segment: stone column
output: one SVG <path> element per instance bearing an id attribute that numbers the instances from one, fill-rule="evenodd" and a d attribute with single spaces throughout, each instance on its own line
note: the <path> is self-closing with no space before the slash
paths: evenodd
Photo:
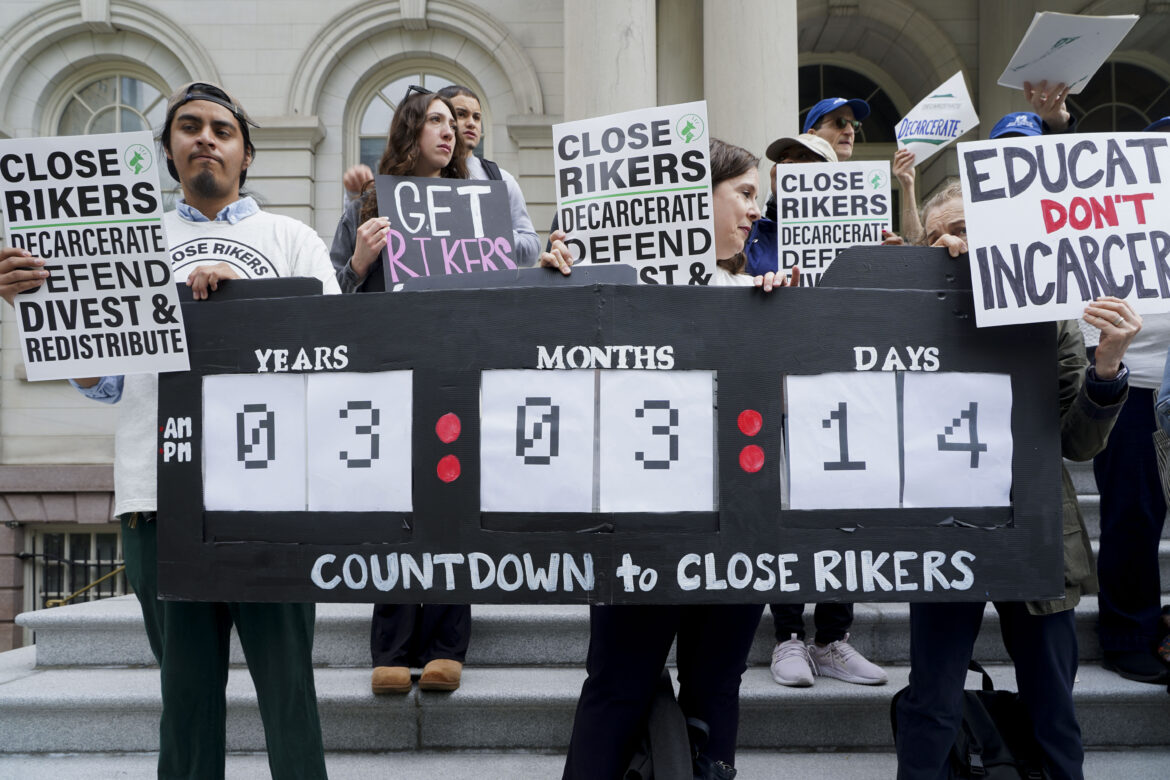
<path id="1" fill-rule="evenodd" d="M 259 128 L 252 130 L 252 139 L 257 151 L 255 160 L 250 168 L 245 187 L 263 196 L 266 209 L 297 219 L 317 229 L 319 233 L 330 235 L 336 224 L 315 225 L 313 182 L 313 156 L 316 148 L 324 136 L 324 127 L 317 116 L 258 117 Z"/>
<path id="2" fill-rule="evenodd" d="M 704 87 L 712 136 L 746 148 L 762 158 L 767 145 L 776 138 L 798 132 L 799 100 L 797 70 L 797 0 L 703 0 L 703 65 Z M 765 160 L 762 165 L 761 194 L 766 197 L 768 185 L 763 175 L 770 166 Z"/>
<path id="3" fill-rule="evenodd" d="M 655 0 L 564 0 L 564 62 L 565 97 L 564 120 L 569 121 L 657 105 Z"/>
<path id="4" fill-rule="evenodd" d="M 1003 0 L 984 0 L 978 4 L 978 57 L 977 112 L 980 118 L 979 139 L 986 139 L 999 118 L 1010 112 L 1030 110 L 1030 106 L 1022 91 L 999 86 L 997 82 L 1026 32 L 1037 9 L 1035 1 Z"/>

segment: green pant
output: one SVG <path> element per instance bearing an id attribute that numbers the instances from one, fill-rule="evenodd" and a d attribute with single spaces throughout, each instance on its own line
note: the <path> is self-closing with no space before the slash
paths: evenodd
<path id="1" fill-rule="evenodd" d="M 311 660 L 315 607 L 311 604 L 162 601 L 157 598 L 157 526 L 153 514 L 121 515 L 126 575 L 140 602 L 150 646 L 160 666 L 163 709 L 160 724 L 159 778 L 223 779 L 225 771 L 225 691 L 228 673 L 230 629 L 235 625 L 255 687 L 265 732 L 270 771 L 274 780 L 326 778 L 326 772 Z"/>

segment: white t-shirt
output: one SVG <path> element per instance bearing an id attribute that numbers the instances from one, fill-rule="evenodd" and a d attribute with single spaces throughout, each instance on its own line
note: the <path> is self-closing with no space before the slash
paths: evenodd
<path id="1" fill-rule="evenodd" d="M 176 283 L 185 280 L 194 267 L 226 262 L 243 278 L 314 277 L 321 280 L 325 294 L 340 294 L 327 248 L 314 230 L 295 219 L 261 211 L 232 224 L 226 221 L 193 222 L 172 211 L 163 216 L 172 262 L 172 269 Z M 130 512 L 151 512 L 157 510 L 157 376 L 153 374 L 135 374 L 125 376 L 115 439 L 115 516 Z"/>
<path id="2" fill-rule="evenodd" d="M 709 282 L 709 286 L 750 286 L 754 284 L 754 277 L 745 273 L 733 274 L 722 267 L 717 266 Z"/>

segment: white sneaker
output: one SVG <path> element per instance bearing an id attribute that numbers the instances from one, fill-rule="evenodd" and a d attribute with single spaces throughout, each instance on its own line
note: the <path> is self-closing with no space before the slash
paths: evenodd
<path id="1" fill-rule="evenodd" d="M 870 685 L 883 685 L 889 680 L 883 669 L 864 658 L 859 652 L 848 643 L 849 633 L 844 639 L 832 642 L 822 648 L 813 643 L 807 645 L 815 674 L 819 676 L 831 677 L 852 683 Z"/>
<path id="2" fill-rule="evenodd" d="M 814 684 L 813 676 L 814 670 L 808 647 L 793 633 L 790 639 L 776 644 L 772 655 L 771 674 L 777 684 L 794 687 L 808 687 Z"/>

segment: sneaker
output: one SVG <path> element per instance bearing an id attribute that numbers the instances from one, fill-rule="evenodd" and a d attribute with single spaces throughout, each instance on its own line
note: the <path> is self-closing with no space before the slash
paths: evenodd
<path id="1" fill-rule="evenodd" d="M 808 687 L 813 685 L 813 664 L 809 654 L 809 648 L 793 633 L 790 639 L 776 644 L 772 655 L 771 674 L 777 684 L 794 687 Z"/>
<path id="2" fill-rule="evenodd" d="M 813 665 L 814 672 L 819 676 L 831 677 L 852 683 L 870 685 L 883 685 L 889 680 L 883 669 L 869 661 L 848 643 L 849 633 L 844 639 L 832 642 L 822 648 L 811 642 L 808 649 Z"/>

